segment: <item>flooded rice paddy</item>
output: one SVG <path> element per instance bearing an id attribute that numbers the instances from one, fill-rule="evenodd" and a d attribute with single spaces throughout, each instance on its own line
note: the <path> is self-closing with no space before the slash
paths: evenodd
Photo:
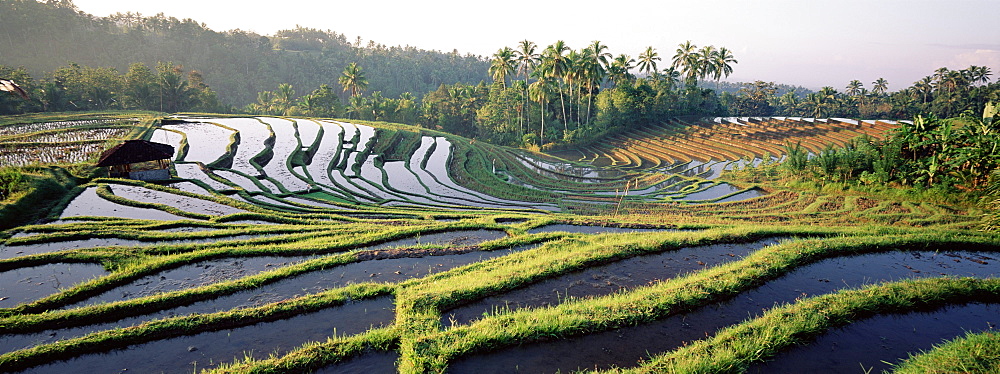
<path id="1" fill-rule="evenodd" d="M 972 252 L 889 252 L 829 259 L 800 267 L 783 276 L 724 301 L 650 323 L 549 342 L 535 343 L 462 358 L 449 365 L 449 373 L 508 373 L 513 372 L 536 373 L 552 373 L 586 369 L 636 366 L 640 361 L 653 355 L 675 349 L 685 344 L 705 337 L 724 327 L 739 323 L 779 304 L 794 302 L 800 298 L 830 293 L 837 290 L 890 281 L 928 277 L 950 276 L 995 277 L 1000 274 L 1000 262 L 996 254 Z M 856 357 L 846 357 L 843 362 L 835 355 L 829 355 L 826 361 L 837 360 L 841 368 L 853 370 L 859 368 Z M 989 319 L 966 321 L 958 324 L 969 328 L 987 326 L 987 322 L 995 323 Z M 879 350 L 867 350 L 866 363 L 885 359 Z M 865 344 L 865 340 L 851 340 L 847 334 L 837 344 L 847 346 Z M 947 313 L 961 308 L 948 308 L 934 318 L 958 321 Z M 948 338 L 964 335 L 960 330 Z M 931 349 L 929 344 L 920 349 Z"/>

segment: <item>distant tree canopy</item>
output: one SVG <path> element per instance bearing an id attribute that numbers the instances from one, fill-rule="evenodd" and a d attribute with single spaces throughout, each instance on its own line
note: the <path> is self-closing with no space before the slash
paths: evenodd
<path id="1" fill-rule="evenodd" d="M 992 73 L 988 67 L 974 66 L 961 70 L 940 69 L 900 91 L 888 92 L 888 82 L 880 77 L 867 88 L 859 79 L 848 82 L 843 93 L 830 86 L 817 91 L 770 82 L 732 83 L 720 81 L 731 74 L 738 61 L 728 48 L 680 43 L 670 58 L 650 45 L 636 59 L 624 54 L 614 56 L 600 40 L 575 50 L 561 40 L 543 47 L 527 39 L 500 49 L 489 58 L 421 50 L 411 47 L 387 47 L 373 42 L 347 41 L 343 34 L 300 27 L 281 31 L 270 37 L 239 30 L 216 32 L 193 20 L 125 13 L 100 18 L 80 12 L 70 1 L 0 0 L 0 35 L 7 35 L 0 61 L 0 78 L 12 79 L 32 94 L 29 101 L 13 95 L 0 95 L 0 114 L 63 110 L 126 109 L 225 112 L 238 111 L 262 115 L 337 117 L 398 122 L 438 129 L 498 144 L 535 147 L 591 142 L 622 128 L 645 126 L 679 116 L 780 116 L 908 119 L 923 113 L 945 118 L 982 107 L 987 101 L 1000 101 L 1000 84 L 991 82 Z"/>
<path id="2" fill-rule="evenodd" d="M 105 17 L 97 17 L 79 11 L 70 0 L 40 2 L 33 0 L 1 0 L 0 5 L 0 35 L 5 35 L 0 64 L 13 67 L 24 66 L 27 73 L 37 78 L 61 68 L 71 61 L 81 66 L 100 67 L 125 72 L 134 62 L 154 67 L 161 62 L 171 61 L 203 76 L 205 84 L 213 88 L 222 103 L 239 108 L 257 101 L 257 92 L 275 89 L 282 83 L 290 84 L 308 93 L 323 84 L 334 85 L 343 68 L 353 61 L 365 68 L 372 91 L 381 91 L 386 95 L 395 97 L 405 92 L 423 93 L 432 91 L 442 84 L 475 83 L 487 79 L 488 62 L 478 56 L 422 50 L 412 47 L 389 47 L 372 42 L 362 46 L 359 39 L 352 44 L 341 34 L 302 27 L 281 31 L 270 37 L 240 30 L 214 31 L 191 19 L 180 20 L 160 14 L 150 17 L 132 13 L 120 13 Z"/>

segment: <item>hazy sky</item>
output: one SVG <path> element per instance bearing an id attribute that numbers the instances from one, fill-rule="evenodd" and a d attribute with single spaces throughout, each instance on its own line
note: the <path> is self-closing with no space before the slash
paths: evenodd
<path id="1" fill-rule="evenodd" d="M 160 1 L 112 0 L 74 0 L 79 9 L 101 17 L 118 12 L 138 12 L 149 17 L 158 13 L 177 18 L 192 18 L 217 31 L 240 29 L 267 35 L 298 25 L 343 33 L 351 41 L 357 37 L 387 45 L 410 45 L 419 48 L 487 55 L 526 38 L 544 47 L 562 38 L 574 49 L 581 49 L 594 40 L 603 41 L 614 55 L 622 53 L 635 57 L 648 46 L 653 46 L 662 58 L 661 69 L 668 65 L 678 44 L 690 39 L 697 46 L 710 45 L 732 49 L 738 62 L 729 81 L 765 80 L 817 88 L 828 85 L 842 91 L 851 79 L 860 79 L 870 90 L 873 81 L 882 76 L 890 82 L 890 91 L 904 88 L 938 68 L 962 69 L 972 65 L 990 66 L 994 79 L 1000 78 L 1000 29 L 995 20 L 1000 11 L 999 0 L 693 0 L 683 1 L 646 0 L 560 1 L 532 0 L 508 0 L 488 8 L 489 2 L 458 0 L 381 0 L 355 1 L 303 0 L 266 1 L 226 0 L 182 0 Z"/>

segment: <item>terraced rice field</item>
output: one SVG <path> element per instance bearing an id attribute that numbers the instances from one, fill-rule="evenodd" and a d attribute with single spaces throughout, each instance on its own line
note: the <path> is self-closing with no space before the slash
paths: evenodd
<path id="1" fill-rule="evenodd" d="M 757 162 L 765 158 L 782 158 L 785 145 L 800 144 L 806 151 L 817 154 L 828 146 L 842 146 L 852 139 L 865 135 L 875 138 L 883 138 L 890 131 L 899 127 L 899 122 L 887 120 L 862 121 L 839 118 L 821 119 L 794 117 L 718 117 L 691 121 L 679 119 L 620 132 L 597 145 L 555 152 L 559 157 L 602 166 L 611 166 L 621 169 L 673 171 L 696 171 L 695 175 L 708 179 L 717 178 L 723 170 L 732 168 L 746 162 Z"/>
<path id="2" fill-rule="evenodd" d="M 132 114 L 115 116 L 111 118 L 104 116 L 63 121 L 20 122 L 0 123 L 0 165 L 23 166 L 29 165 L 70 164 L 96 160 L 100 153 L 120 140 L 134 137 L 141 132 L 134 132 L 141 120 L 149 116 Z"/>
<path id="3" fill-rule="evenodd" d="M 548 373 L 588 370 L 603 372 L 770 372 L 892 370 L 891 364 L 949 338 L 994 330 L 1000 297 L 1000 238 L 975 230 L 979 216 L 958 207 L 848 195 L 831 195 L 725 182 L 725 169 L 738 160 L 780 155 L 780 141 L 799 141 L 813 151 L 863 132 L 875 136 L 894 126 L 890 123 L 795 119 L 710 119 L 688 127 L 636 130 L 600 147 L 577 150 L 572 161 L 484 144 L 444 133 L 398 125 L 291 118 L 225 118 L 173 116 L 138 134 L 175 147 L 174 181 L 158 184 L 99 177 L 77 188 L 47 221 L 8 230 L 0 254 L 0 371 L 35 373 L 96 372 L 259 372 Z M 681 134 L 705 134 L 704 141 L 682 142 Z M 718 140 L 726 130 L 738 141 Z"/>

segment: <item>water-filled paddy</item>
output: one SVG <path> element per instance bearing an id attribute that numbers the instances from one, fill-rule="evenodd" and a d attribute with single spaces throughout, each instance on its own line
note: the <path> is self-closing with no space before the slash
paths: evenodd
<path id="1" fill-rule="evenodd" d="M 101 264 L 73 263 L 58 263 L 53 264 L 14 269 L 0 272 L 0 308 L 8 308 L 36 300 L 72 286 L 79 283 L 108 274 Z"/>
<path id="2" fill-rule="evenodd" d="M 634 367 L 641 359 L 677 348 L 688 342 L 704 338 L 721 328 L 741 322 L 772 307 L 777 303 L 790 303 L 799 298 L 829 293 L 841 289 L 889 281 L 946 275 L 955 276 L 995 277 L 1000 274 L 1000 264 L 993 253 L 945 252 L 889 252 L 866 255 L 834 258 L 801 267 L 756 289 L 744 292 L 728 300 L 654 322 L 550 342 L 528 344 L 458 359 L 449 366 L 450 373 L 476 372 L 487 373 L 513 372 L 538 373 L 550 373 L 588 368 Z M 843 342 L 839 344 L 860 344 L 861 342 Z M 850 367 L 857 367 L 857 363 L 850 363 Z"/>
<path id="3" fill-rule="evenodd" d="M 69 204 L 62 212 L 60 218 L 64 218 L 82 216 L 96 216 L 171 221 L 169 220 L 183 220 L 188 218 L 179 216 L 156 209 L 140 208 L 123 205 L 108 201 L 102 198 L 97 194 L 96 187 L 88 187 Z"/>
<path id="4" fill-rule="evenodd" d="M 891 369 L 890 363 L 896 363 L 913 353 L 930 350 L 934 346 L 964 335 L 968 332 L 977 333 L 996 330 L 1000 308 L 1000 304 L 971 304 L 954 306 L 928 311 L 914 311 L 909 313 L 883 315 L 861 320 L 823 335 L 809 345 L 792 347 L 765 363 L 752 366 L 748 373 L 856 372 L 863 367 L 865 371 L 882 372 Z"/>
<path id="5" fill-rule="evenodd" d="M 232 258 L 204 261 L 165 271 L 138 279 L 128 284 L 67 307 L 72 308 L 99 303 L 124 300 L 154 295 L 162 293 L 198 287 L 225 281 L 237 279 L 253 275 L 263 271 L 272 270 L 306 260 L 315 256 L 298 256 L 292 257 L 263 256 L 259 257 Z"/>
<path id="6" fill-rule="evenodd" d="M 538 244 L 486 252 L 476 251 L 418 257 L 412 257 L 406 252 L 394 254 L 395 258 L 363 261 L 297 275 L 247 290 L 156 312 L 105 323 L 26 334 L 0 336 L 0 353 L 44 343 L 50 343 L 98 331 L 129 326 L 156 319 L 200 313 L 211 313 L 241 308 L 254 307 L 357 283 L 372 282 L 399 282 L 449 270 L 458 267 L 538 247 Z M 112 291 L 106 294 L 114 296 L 116 292 Z"/>
<path id="7" fill-rule="evenodd" d="M 660 281 L 720 264 L 740 259 L 746 255 L 765 246 L 779 243 L 779 239 L 766 239 L 752 243 L 723 244 L 689 247 L 617 261 L 609 264 L 590 267 L 586 269 L 542 281 L 526 287 L 483 299 L 443 313 L 442 318 L 442 325 L 465 324 L 498 310 L 514 310 L 555 305 L 570 297 L 575 298 L 600 296 Z"/>
<path id="8" fill-rule="evenodd" d="M 390 325 L 395 317 L 393 301 L 389 296 L 375 299 L 350 302 L 343 306 L 333 307 L 272 322 L 263 322 L 249 326 L 220 331 L 206 332 L 194 335 L 155 341 L 131 346 L 126 349 L 97 354 L 91 354 L 30 369 L 26 372 L 39 373 L 58 373 L 77 372 L 100 373 L 120 372 L 157 373 L 188 373 L 245 357 L 266 358 L 272 353 L 282 354 L 306 342 L 323 340 L 335 334 L 339 336 L 358 334 L 371 328 Z"/>

